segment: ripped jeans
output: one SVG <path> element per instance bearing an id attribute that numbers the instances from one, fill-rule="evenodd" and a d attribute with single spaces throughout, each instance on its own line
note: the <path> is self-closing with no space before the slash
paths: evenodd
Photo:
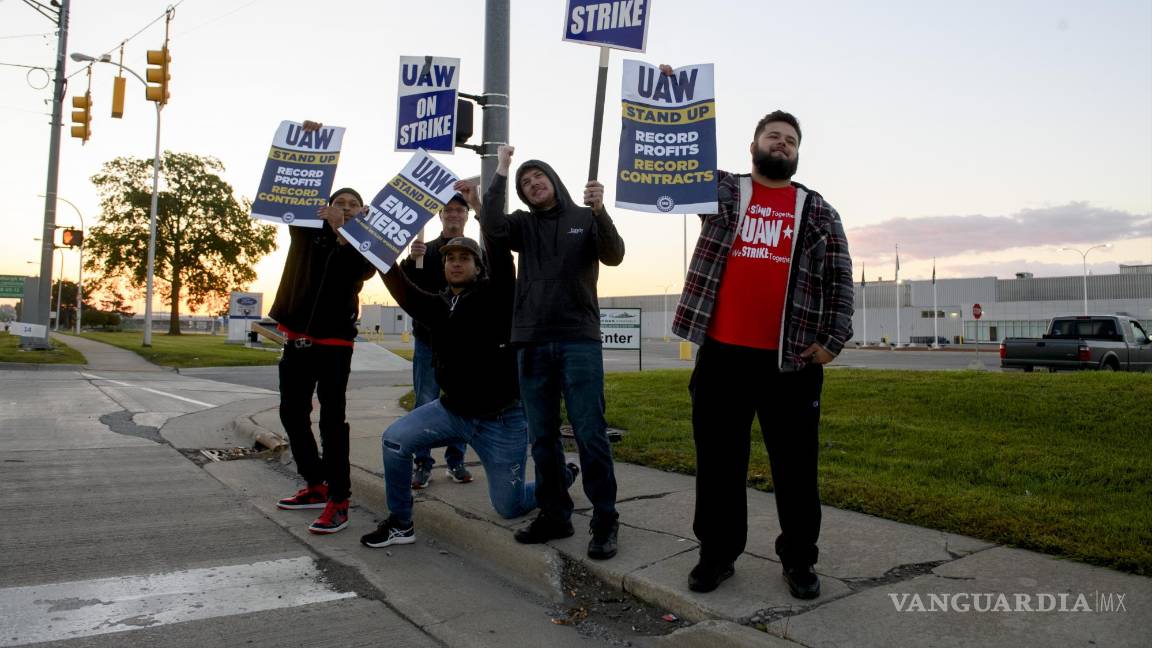
<path id="1" fill-rule="evenodd" d="M 412 520 L 413 498 L 411 485 L 413 456 L 419 449 L 436 447 L 454 443 L 466 443 L 471 446 L 483 465 L 487 479 L 490 499 L 495 510 L 504 518 L 517 518 L 536 508 L 535 483 L 525 483 L 525 464 L 527 459 L 528 431 L 523 409 L 518 403 L 491 417 L 461 417 L 449 411 L 436 399 L 415 409 L 389 426 L 381 436 L 387 505 L 392 516 L 401 521 Z"/>

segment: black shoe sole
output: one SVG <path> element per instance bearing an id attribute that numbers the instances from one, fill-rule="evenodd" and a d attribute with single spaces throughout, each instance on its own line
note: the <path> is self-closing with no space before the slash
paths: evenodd
<path id="1" fill-rule="evenodd" d="M 820 584 L 818 579 L 813 589 L 802 589 L 795 584 L 786 574 L 784 578 L 787 583 L 790 593 L 793 597 L 803 600 L 810 600 L 820 597 Z"/>
<path id="2" fill-rule="evenodd" d="M 689 577 L 689 589 L 694 592 L 705 593 L 713 591 L 724 581 L 734 575 L 734 566 L 730 565 L 718 573 L 714 580 L 706 581 L 699 580 Z"/>
<path id="3" fill-rule="evenodd" d="M 557 539 L 572 537 L 575 533 L 574 528 L 571 528 L 560 534 L 549 534 L 545 537 L 539 538 L 527 536 L 522 536 L 520 532 L 514 533 L 514 538 L 518 543 L 525 544 L 542 544 Z"/>

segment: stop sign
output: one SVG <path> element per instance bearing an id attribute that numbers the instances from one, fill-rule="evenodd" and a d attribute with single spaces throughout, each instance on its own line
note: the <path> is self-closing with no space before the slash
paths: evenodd
<path id="1" fill-rule="evenodd" d="M 972 306 L 972 316 L 977 320 L 981 318 L 982 314 L 982 309 L 981 304 L 977 303 Z"/>

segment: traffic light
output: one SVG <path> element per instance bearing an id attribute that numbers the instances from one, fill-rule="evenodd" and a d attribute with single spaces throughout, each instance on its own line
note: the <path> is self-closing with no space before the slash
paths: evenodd
<path id="1" fill-rule="evenodd" d="M 160 50 L 147 50 L 147 62 L 149 66 L 146 72 L 146 78 L 149 85 L 146 89 L 146 96 L 147 100 L 159 103 L 161 106 L 166 105 L 169 97 L 168 86 L 170 80 L 169 67 L 171 60 L 167 45 Z"/>
<path id="2" fill-rule="evenodd" d="M 91 132 L 90 128 L 91 116 L 91 93 L 87 92 L 82 96 L 74 96 L 72 100 L 73 108 L 71 133 L 72 137 L 82 139 L 83 143 L 89 139 Z"/>
<path id="3" fill-rule="evenodd" d="M 70 247 L 81 247 L 83 240 L 83 230 L 71 228 L 67 228 L 63 230 L 61 242 L 63 246 Z"/>
<path id="4" fill-rule="evenodd" d="M 122 76 L 118 76 L 114 78 L 114 83 L 112 99 L 112 107 L 111 116 L 114 118 L 123 118 L 126 88 L 126 79 Z"/>

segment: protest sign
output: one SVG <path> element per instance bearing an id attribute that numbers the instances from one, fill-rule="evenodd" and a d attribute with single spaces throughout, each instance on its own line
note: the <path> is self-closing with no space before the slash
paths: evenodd
<path id="1" fill-rule="evenodd" d="M 400 61 L 397 116 L 397 129 L 395 151 L 414 151 L 421 150 L 454 154 L 456 123 L 456 112 L 460 59 L 428 56 L 421 57 L 401 56 Z"/>
<path id="2" fill-rule="evenodd" d="M 368 205 L 368 212 L 345 224 L 340 230 L 341 234 L 381 271 L 385 272 L 428 220 L 442 209 L 455 193 L 453 186 L 457 179 L 456 175 L 421 149 L 409 161 L 402 171 L 383 188 Z"/>
<path id="3" fill-rule="evenodd" d="M 632 60 L 624 60 L 622 95 L 622 122 L 615 206 L 640 211 L 666 213 L 713 213 L 717 210 L 716 191 L 716 140 L 713 66 L 709 64 L 688 66 L 674 70 L 671 76 L 665 75 L 655 66 Z"/>
<path id="4" fill-rule="evenodd" d="M 595 0 L 568 0 L 565 21 L 563 40 L 568 41 L 641 52 L 645 51 L 650 2 L 646 0 L 621 0 L 610 2 Z"/>
<path id="5" fill-rule="evenodd" d="M 252 205 L 252 216 L 259 219 L 292 225 L 319 228 L 323 222 L 318 215 L 318 209 L 326 205 L 333 183 L 344 131 L 343 127 L 326 126 L 314 131 L 304 131 L 302 123 L 283 121 L 277 129 L 256 199 Z"/>

